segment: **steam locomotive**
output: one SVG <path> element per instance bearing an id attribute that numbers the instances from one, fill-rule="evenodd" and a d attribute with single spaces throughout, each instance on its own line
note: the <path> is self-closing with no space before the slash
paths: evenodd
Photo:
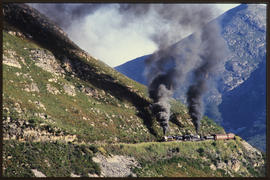
<path id="1" fill-rule="evenodd" d="M 185 135 L 181 136 L 177 135 L 168 136 L 164 136 L 164 141 L 196 141 L 213 140 L 224 140 L 235 139 L 235 134 L 231 133 L 227 133 L 229 134 L 213 134 L 205 136 L 197 135 Z"/>

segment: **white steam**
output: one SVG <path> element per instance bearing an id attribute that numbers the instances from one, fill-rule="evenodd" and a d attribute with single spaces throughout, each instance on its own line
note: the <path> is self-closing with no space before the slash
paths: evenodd
<path id="1" fill-rule="evenodd" d="M 160 12 L 166 15 L 166 8 L 172 10 L 177 14 L 186 4 L 166 4 L 166 6 L 159 4 L 143 4 L 142 6 L 139 4 L 132 5 L 131 9 L 122 8 L 126 4 L 106 4 L 92 3 L 81 4 L 43 3 L 39 4 L 35 3 L 31 3 L 30 6 L 36 8 L 58 24 L 66 31 L 71 39 L 80 47 L 112 67 L 119 65 L 127 61 L 143 55 L 152 53 L 158 49 L 157 45 L 153 40 L 157 41 L 154 36 L 162 32 L 168 33 L 176 36 L 169 39 L 174 41 L 167 42 L 168 45 L 175 43 L 193 32 L 193 29 L 187 26 L 180 29 L 178 28 L 173 28 L 179 23 L 172 20 L 176 17 L 160 17 Z M 213 15 L 212 19 L 222 12 L 217 10 Z M 201 4 L 198 6 L 209 6 L 209 4 Z M 191 7 L 190 13 L 194 13 Z M 199 5 L 193 4 L 190 7 Z M 212 5 L 213 7 L 218 6 Z"/>
<path id="2" fill-rule="evenodd" d="M 156 50 L 156 44 L 148 38 L 148 33 L 152 29 L 147 30 L 143 28 L 143 24 L 141 23 L 128 24 L 124 27 L 122 23 L 123 15 L 119 14 L 116 8 L 107 8 L 105 7 L 88 16 L 82 21 L 77 21 L 73 22 L 73 25 L 68 27 L 66 31 L 75 43 L 77 43 L 80 47 L 99 59 L 105 61 L 105 63 L 113 67 L 136 57 L 140 56 L 144 54 L 149 54 Z"/>

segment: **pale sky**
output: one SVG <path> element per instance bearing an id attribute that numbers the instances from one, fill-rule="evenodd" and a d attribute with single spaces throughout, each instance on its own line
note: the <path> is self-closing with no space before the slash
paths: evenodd
<path id="1" fill-rule="evenodd" d="M 119 28 L 119 24 L 121 24 L 121 16 L 113 9 L 102 9 L 87 17 L 85 22 L 77 25 L 73 26 L 66 30 L 70 38 L 76 43 L 83 49 L 87 51 L 92 56 L 104 62 L 108 65 L 112 67 L 117 66 L 141 56 L 152 53 L 157 50 L 157 46 L 149 37 L 149 33 L 152 29 L 144 29 L 148 27 L 146 27 L 142 24 L 135 24 Z M 217 16 L 234 7 L 240 4 L 212 4 L 217 8 L 218 12 Z M 79 26 L 82 32 L 78 33 L 78 28 Z"/>
<path id="2" fill-rule="evenodd" d="M 221 10 L 220 11 L 220 15 L 221 14 L 227 11 L 232 8 L 236 7 L 237 6 L 241 4 L 216 4 L 217 9 Z"/>

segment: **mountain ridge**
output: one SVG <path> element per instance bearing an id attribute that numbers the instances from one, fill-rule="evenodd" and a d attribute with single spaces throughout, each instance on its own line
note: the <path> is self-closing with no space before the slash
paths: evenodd
<path id="1" fill-rule="evenodd" d="M 252 147 L 239 137 L 235 140 L 212 142 L 158 142 L 162 136 L 162 132 L 149 108 L 151 102 L 147 95 L 146 87 L 124 76 L 81 50 L 61 33 L 57 33 L 59 28 L 49 28 L 53 26 L 48 19 L 40 15 L 40 13 L 22 4 L 5 3 L 3 7 L 4 15 L 3 48 L 3 173 L 4 177 L 87 177 L 140 176 L 144 177 L 157 176 L 264 176 L 264 154 Z M 185 106 L 172 98 L 172 116 L 170 124 L 172 134 L 194 134 L 195 130 Z M 204 116 L 201 127 L 205 134 L 218 133 L 225 133 L 224 129 L 208 118 Z M 40 37 L 37 29 L 42 30 Z M 32 24 L 36 30 L 30 30 Z M 39 21 L 37 17 L 43 17 Z M 56 31 L 46 32 L 54 29 Z M 55 35 L 60 37 L 54 39 Z M 196 163 L 196 168 L 192 167 Z"/>

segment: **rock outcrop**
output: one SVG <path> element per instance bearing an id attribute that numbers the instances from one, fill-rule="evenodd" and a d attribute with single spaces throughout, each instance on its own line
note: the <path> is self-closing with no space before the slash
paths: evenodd
<path id="1" fill-rule="evenodd" d="M 132 173 L 131 169 L 135 167 L 139 167 L 139 163 L 133 158 L 132 157 L 128 157 L 116 155 L 110 157 L 106 157 L 100 154 L 99 154 L 95 157 L 93 157 L 93 161 L 101 165 L 101 176 L 108 177 L 125 177 L 130 176 L 135 177 L 137 176 L 133 173 Z"/>

